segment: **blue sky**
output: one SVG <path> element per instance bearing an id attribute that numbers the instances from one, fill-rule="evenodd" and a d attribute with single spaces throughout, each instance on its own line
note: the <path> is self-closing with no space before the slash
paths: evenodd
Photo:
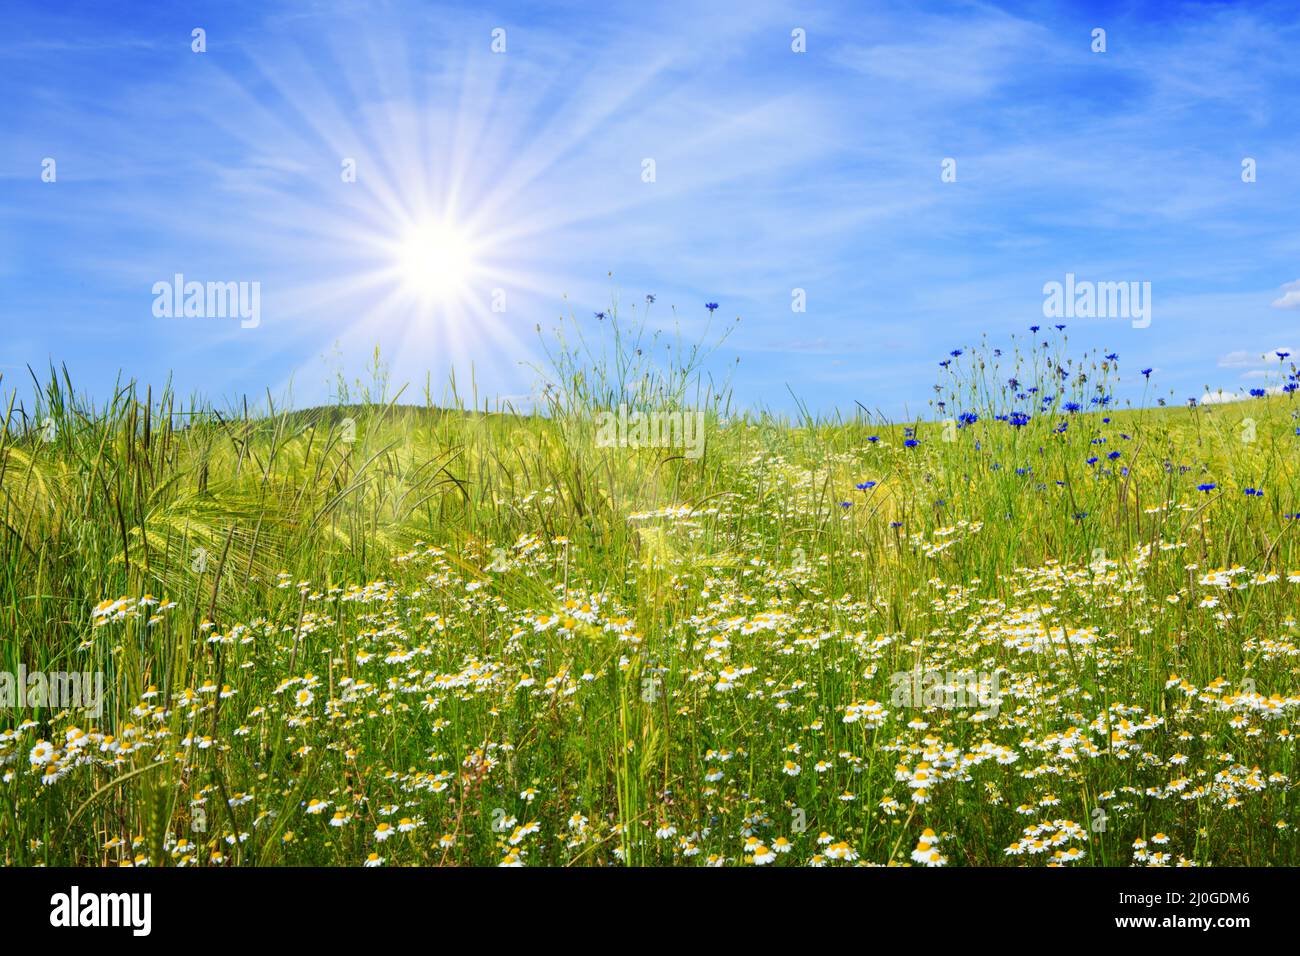
<path id="1" fill-rule="evenodd" d="M 326 398 L 334 367 L 356 372 L 378 344 L 414 400 L 428 374 L 438 395 L 451 365 L 484 396 L 528 394 L 540 355 L 536 327 L 657 296 L 648 321 L 693 340 L 742 318 L 716 359 L 743 404 L 789 409 L 789 387 L 815 410 L 923 410 L 941 357 L 987 334 L 999 346 L 1042 321 L 1043 285 L 1072 273 L 1086 280 L 1151 282 L 1152 322 L 1144 329 L 1118 318 L 1071 320 L 1071 347 L 1116 350 L 1134 399 L 1147 366 L 1158 394 L 1182 398 L 1258 384 L 1270 373 L 1259 355 L 1300 345 L 1300 166 L 1300 18 L 1288 4 L 903 4 L 655 3 L 446 5 L 394 2 L 61 3 L 17 2 L 0 13 L 0 366 L 4 389 L 27 386 L 26 364 L 66 363 L 80 388 L 104 397 L 119 375 L 227 401 L 272 394 L 304 406 Z M 260 283 L 260 321 L 155 316 L 153 286 L 180 273 L 188 280 Z M 404 241 L 434 220 L 471 249 L 450 292 L 417 295 L 400 267 Z M 792 289 L 806 290 L 806 313 L 791 311 Z M 956 182 L 940 181 L 944 159 L 956 159 Z M 793 29 L 806 30 L 806 53 L 791 50 Z M 1106 52 L 1090 50 L 1096 27 L 1106 29 Z M 1242 182 L 1244 158 L 1256 160 L 1257 181 Z M 206 30 L 206 52 L 191 50 L 193 29 Z M 492 52 L 493 30 L 505 30 L 505 53 Z M 344 160 L 356 160 L 356 182 L 343 182 Z M 45 159 L 55 159 L 56 181 L 42 181 Z M 704 302 L 720 304 L 708 333 Z"/>

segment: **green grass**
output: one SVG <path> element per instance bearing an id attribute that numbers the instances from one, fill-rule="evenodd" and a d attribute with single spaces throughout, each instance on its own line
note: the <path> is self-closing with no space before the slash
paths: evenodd
<path id="1" fill-rule="evenodd" d="M 923 422 L 775 417 L 736 410 L 728 386 L 702 375 L 711 351 L 666 341 L 610 320 L 555 341 L 540 372 L 546 415 L 488 406 L 457 391 L 391 396 L 378 359 L 372 388 L 338 387 L 338 405 L 305 411 L 216 407 L 128 383 L 103 406 L 77 395 L 66 371 L 51 369 L 24 398 L 12 381 L 0 451 L 0 669 L 103 673 L 103 714 L 37 707 L 0 710 L 0 851 L 6 864 L 361 865 L 373 853 L 387 864 L 524 865 L 902 863 L 941 858 L 950 865 L 1029 865 L 1146 863 L 1297 865 L 1296 735 L 1300 466 L 1294 394 L 1223 406 L 1097 410 L 1119 375 L 1113 361 L 1051 349 L 969 349 L 943 373 Z M 704 411 L 707 443 L 699 459 L 674 448 L 601 447 L 597 415 L 622 403 L 637 411 Z M 997 677 L 997 706 L 905 695 L 900 673 Z M 1018 409 L 1032 415 L 1022 428 L 996 418 Z M 964 411 L 980 419 L 959 429 L 942 422 Z"/>

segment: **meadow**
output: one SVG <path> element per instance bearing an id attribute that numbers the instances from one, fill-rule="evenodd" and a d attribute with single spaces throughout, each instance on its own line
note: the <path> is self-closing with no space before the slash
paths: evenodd
<path id="1" fill-rule="evenodd" d="M 70 707 L 13 701 L 0 712 L 0 857 L 6 865 L 959 866 L 1299 865 L 1295 736 L 1300 694 L 1300 434 L 1291 357 L 1277 357 L 1281 392 L 1214 406 L 1159 395 L 1157 375 L 1105 353 L 1071 355 L 1068 330 L 1048 326 L 938 352 L 931 402 L 913 421 L 888 422 L 865 406 L 835 418 L 745 410 L 705 370 L 718 351 L 652 333 L 644 314 L 608 312 L 546 337 L 536 414 L 447 387 L 392 391 L 378 357 L 370 382 L 337 382 L 334 405 L 298 411 L 262 402 L 228 409 L 127 381 L 105 404 L 80 395 L 66 369 L 4 381 L 6 420 L 0 450 L 0 669 L 102 674 L 103 699 Z M 647 414 L 703 415 L 703 451 L 600 440 L 601 416 L 621 406 Z M 1148 388 L 1133 408 L 1112 398 L 1121 376 Z"/>

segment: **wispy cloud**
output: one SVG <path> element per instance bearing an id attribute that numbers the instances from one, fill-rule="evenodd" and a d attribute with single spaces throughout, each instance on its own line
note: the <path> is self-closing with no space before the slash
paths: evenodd
<path id="1" fill-rule="evenodd" d="M 1272 307 L 1275 308 L 1287 309 L 1300 307 L 1300 280 L 1285 284 L 1281 287 L 1284 291 L 1282 296 L 1272 302 Z"/>

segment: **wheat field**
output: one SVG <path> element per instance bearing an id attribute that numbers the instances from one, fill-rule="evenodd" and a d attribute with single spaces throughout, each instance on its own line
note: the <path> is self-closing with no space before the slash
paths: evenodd
<path id="1" fill-rule="evenodd" d="M 79 700 L 10 683 L 0 719 L 0 847 L 5 865 L 200 866 L 1299 865 L 1295 787 L 1300 595 L 1300 434 L 1291 357 L 1278 357 L 1285 389 L 1247 401 L 1209 406 L 1159 394 L 1157 377 L 1110 353 L 1072 354 L 1067 329 L 1046 327 L 939 352 L 932 402 L 915 420 L 887 422 L 863 405 L 854 417 L 785 416 L 737 407 L 728 385 L 707 372 L 721 344 L 685 348 L 612 311 L 547 337 L 535 408 L 485 403 L 454 382 L 419 396 L 389 387 L 378 354 L 371 382 L 338 382 L 332 406 L 282 410 L 268 397 L 230 409 L 131 382 L 102 404 L 81 396 L 64 368 L 4 381 L 7 419 L 0 445 L 0 657 L 8 674 L 80 675 Z M 682 428 L 609 429 L 620 406 L 623 419 L 675 422 Z M 1111 397 L 1121 379 L 1148 389 L 1132 407 Z"/>

